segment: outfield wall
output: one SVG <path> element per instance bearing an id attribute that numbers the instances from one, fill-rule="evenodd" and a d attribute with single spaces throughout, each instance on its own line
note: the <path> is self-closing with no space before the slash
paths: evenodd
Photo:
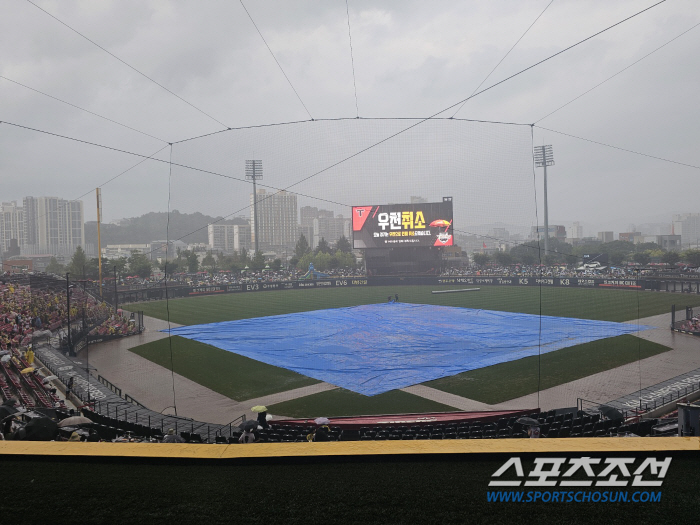
<path id="1" fill-rule="evenodd" d="M 422 285 L 445 286 L 534 286 L 580 288 L 647 290 L 674 292 L 689 291 L 694 294 L 700 294 L 700 280 L 691 278 L 685 279 L 654 278 L 634 279 L 612 278 L 508 277 L 485 276 L 415 277 L 384 276 L 386 277 L 347 277 L 310 280 L 246 283 L 209 286 L 170 286 L 117 292 L 119 304 L 152 300 L 161 300 L 195 296 L 297 289 L 350 287 Z"/>

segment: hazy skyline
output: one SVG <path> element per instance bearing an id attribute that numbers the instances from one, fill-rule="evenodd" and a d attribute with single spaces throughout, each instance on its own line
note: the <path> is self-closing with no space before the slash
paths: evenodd
<path id="1" fill-rule="evenodd" d="M 243 2 L 276 58 L 272 56 L 240 3 L 219 1 L 190 3 L 102 1 L 94 2 L 35 2 L 48 12 L 209 115 L 212 119 L 148 80 L 27 1 L 7 2 L 0 7 L 0 36 L 5 54 L 0 69 L 0 120 L 144 155 L 169 160 L 170 143 L 224 129 L 317 119 L 350 118 L 341 122 L 314 122 L 225 133 L 172 146 L 173 162 L 242 179 L 245 158 L 262 158 L 265 172 L 262 184 L 281 189 L 319 173 L 290 190 L 300 192 L 299 203 L 349 214 L 345 206 L 407 201 L 414 194 L 432 201 L 453 195 L 457 228 L 499 221 L 527 225 L 542 221 L 542 169 L 534 177 L 529 159 L 532 144 L 553 144 L 556 165 L 548 170 L 549 224 L 582 223 L 619 232 L 631 223 L 670 222 L 672 213 L 697 212 L 697 168 L 665 162 L 543 130 L 538 126 L 689 165 L 700 165 L 696 148 L 700 111 L 696 103 L 700 28 L 692 30 L 553 115 L 540 119 L 699 23 L 700 15 L 693 0 L 666 2 L 467 102 L 455 118 L 532 124 L 537 127 L 438 121 L 425 123 L 331 169 L 323 170 L 418 121 L 369 121 L 372 117 L 425 118 L 468 97 L 544 10 L 537 21 L 483 85 L 483 89 L 651 5 L 655 2 L 586 2 L 362 2 L 348 0 L 355 78 L 353 82 L 346 2 Z M 139 162 L 141 158 L 0 123 L 0 171 L 3 180 L 2 201 L 20 200 L 25 196 L 55 195 L 70 200 L 84 195 L 86 220 L 94 220 L 94 189 Z M 248 215 L 248 184 L 174 165 L 170 187 L 170 209 L 215 215 Z M 103 221 L 168 210 L 169 164 L 148 160 L 103 187 Z M 158 138 L 133 131 L 20 86 L 15 81 Z M 298 94 L 298 99 L 276 62 L 275 58 Z M 451 117 L 457 108 L 438 116 Z"/>

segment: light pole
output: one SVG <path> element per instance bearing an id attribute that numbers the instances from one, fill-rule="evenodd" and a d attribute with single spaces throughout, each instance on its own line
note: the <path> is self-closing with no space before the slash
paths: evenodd
<path id="1" fill-rule="evenodd" d="M 67 313 L 68 335 L 68 356 L 72 353 L 71 328 L 70 309 L 70 288 L 69 273 L 66 273 L 66 283 L 67 305 Z"/>
<path id="2" fill-rule="evenodd" d="M 116 317 L 118 309 L 118 297 L 117 276 L 117 267 L 115 264 L 114 269 L 114 303 L 115 317 Z"/>
<path id="3" fill-rule="evenodd" d="M 86 315 L 86 311 L 88 307 L 87 301 L 88 297 L 86 291 L 86 282 L 82 281 L 83 292 L 82 319 L 82 332 L 84 335 L 85 341 L 86 369 L 87 391 L 87 404 L 90 405 L 90 385 L 89 362 L 89 333 L 88 318 Z"/>
<path id="4" fill-rule="evenodd" d="M 548 256 L 548 243 L 549 233 L 548 212 L 547 189 L 547 167 L 553 165 L 554 165 L 553 154 L 551 145 L 543 145 L 534 148 L 534 153 L 535 167 L 544 167 L 544 227 L 545 231 L 544 246 L 545 256 Z"/>
<path id="5" fill-rule="evenodd" d="M 253 180 L 253 210 L 255 246 L 255 252 L 259 252 L 259 230 L 257 212 L 257 201 L 256 180 L 262 179 L 263 175 L 262 164 L 262 160 L 245 160 L 245 171 L 246 179 Z"/>

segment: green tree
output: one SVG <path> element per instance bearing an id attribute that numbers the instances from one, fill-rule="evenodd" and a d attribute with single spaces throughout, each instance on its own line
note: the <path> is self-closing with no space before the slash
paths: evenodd
<path id="1" fill-rule="evenodd" d="M 480 253 L 473 253 L 472 258 L 475 264 L 479 266 L 483 266 L 487 264 L 491 259 L 491 258 L 488 254 Z"/>
<path id="2" fill-rule="evenodd" d="M 152 272 L 152 266 L 151 262 L 146 255 L 142 254 L 137 250 L 134 250 L 129 260 L 129 272 L 143 278 L 148 278 Z"/>
<path id="3" fill-rule="evenodd" d="M 279 271 L 281 269 L 282 265 L 282 260 L 278 258 L 274 259 L 271 265 L 271 269 L 275 271 Z"/>
<path id="4" fill-rule="evenodd" d="M 298 267 L 299 259 L 295 256 L 289 260 L 289 264 L 290 268 L 293 268 Z"/>
<path id="5" fill-rule="evenodd" d="M 215 271 L 216 267 L 217 269 L 217 264 L 215 259 L 213 256 L 211 251 L 209 251 L 205 257 L 203 259 L 201 264 L 203 268 L 205 268 L 211 271 Z"/>
<path id="6" fill-rule="evenodd" d="M 696 249 L 690 249 L 682 252 L 682 259 L 690 265 L 696 267 L 700 267 L 700 250 Z"/>
<path id="7" fill-rule="evenodd" d="M 83 247 L 78 246 L 75 251 L 73 255 L 69 264 L 67 265 L 66 270 L 70 274 L 73 279 L 78 278 L 84 279 L 86 276 L 86 272 L 88 261 L 85 253 L 82 248 Z"/>
<path id="8" fill-rule="evenodd" d="M 635 262 L 643 266 L 649 263 L 651 259 L 650 255 L 646 252 L 638 252 L 634 254 L 633 259 Z"/>
<path id="9" fill-rule="evenodd" d="M 494 254 L 494 258 L 497 263 L 502 266 L 507 266 L 511 264 L 512 264 L 512 258 L 509 253 L 499 251 Z"/>
<path id="10" fill-rule="evenodd" d="M 344 236 L 344 235 L 340 237 L 336 243 L 336 250 L 338 250 L 344 253 L 351 253 L 352 249 L 352 247 L 348 239 Z"/>
<path id="11" fill-rule="evenodd" d="M 679 261 L 681 257 L 679 253 L 675 251 L 669 251 L 664 253 L 662 257 L 662 261 L 671 265 L 675 265 Z"/>
<path id="12" fill-rule="evenodd" d="M 99 278 L 99 263 L 98 258 L 90 258 L 87 262 L 85 269 L 85 278 L 94 280 Z"/>
<path id="13" fill-rule="evenodd" d="M 315 255 L 314 260 L 314 266 L 315 270 L 323 272 L 331 269 L 331 261 L 332 257 L 331 254 L 322 252 Z"/>
<path id="14" fill-rule="evenodd" d="M 302 271 L 306 272 L 308 270 L 309 264 L 314 263 L 314 254 L 310 252 L 306 254 L 302 257 L 301 257 L 297 265 L 297 269 L 298 268 Z"/>
<path id="15" fill-rule="evenodd" d="M 176 273 L 179 273 L 182 269 L 181 265 L 183 261 L 177 258 L 170 260 L 164 260 L 158 265 L 159 269 L 167 275 L 170 276 Z M 137 272 L 132 272 L 142 277 L 144 277 Z"/>
<path id="16" fill-rule="evenodd" d="M 536 241 L 532 241 L 518 245 L 512 248 L 509 253 L 513 261 L 528 265 L 534 264 L 535 262 L 539 260 L 540 248 Z"/>
<path id="17" fill-rule="evenodd" d="M 322 237 L 319 241 L 319 242 L 315 250 L 315 254 L 323 253 L 326 254 L 330 254 L 331 252 L 331 248 L 328 242 Z"/>
<path id="18" fill-rule="evenodd" d="M 128 262 L 128 258 L 123 256 L 116 259 L 110 260 L 107 266 L 112 273 L 116 265 L 117 273 L 123 275 L 125 272 Z M 103 262 L 103 272 L 105 267 Z"/>
<path id="19" fill-rule="evenodd" d="M 351 269 L 356 267 L 356 260 L 354 255 L 350 252 L 343 252 L 339 249 L 335 251 L 334 257 L 337 261 L 337 265 L 336 267 L 340 268 Z"/>
<path id="20" fill-rule="evenodd" d="M 632 245 L 632 249 L 629 251 L 643 251 L 658 250 L 662 249 L 661 246 L 656 243 L 650 242 L 645 243 L 641 243 L 636 245 Z M 625 244 L 631 244 L 630 242 Z"/>
<path id="21" fill-rule="evenodd" d="M 251 269 L 256 270 L 254 271 L 259 271 L 263 269 L 265 265 L 265 260 L 262 251 L 256 251 L 250 265 Z"/>
<path id="22" fill-rule="evenodd" d="M 45 271 L 49 273 L 57 275 L 61 275 L 65 273 L 65 266 L 58 263 L 56 257 L 51 257 L 50 261 Z"/>
<path id="23" fill-rule="evenodd" d="M 659 249 L 657 250 L 652 250 L 648 252 L 651 258 L 652 262 L 666 262 L 663 259 L 667 252 L 665 250 Z"/>
<path id="24" fill-rule="evenodd" d="M 199 270 L 199 260 L 196 253 L 193 251 L 189 252 L 186 258 L 188 271 L 190 273 L 197 273 Z M 216 262 L 212 256 L 212 268 L 216 268 Z M 211 257 L 211 252 L 207 255 Z"/>
<path id="25" fill-rule="evenodd" d="M 305 234 L 301 234 L 297 243 L 296 244 L 294 253 L 297 259 L 302 259 L 304 255 L 305 255 L 311 251 L 308 241 L 304 235 Z"/>

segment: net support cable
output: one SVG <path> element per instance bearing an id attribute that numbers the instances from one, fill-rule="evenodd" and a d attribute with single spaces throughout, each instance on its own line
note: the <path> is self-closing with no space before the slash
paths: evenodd
<path id="1" fill-rule="evenodd" d="M 261 32 L 242 0 L 239 0 L 242 6 L 265 45 L 287 81 L 297 97 L 299 101 L 308 115 L 313 121 L 313 117 L 306 106 L 295 88 L 271 49 Z"/>
<path id="2" fill-rule="evenodd" d="M 636 65 L 663 48 L 699 26 L 700 26 L 700 23 L 693 25 L 693 26 L 645 55 L 633 62 L 631 64 L 592 87 L 561 106 L 542 117 L 533 123 L 536 124 L 547 118 L 567 106 L 591 92 L 614 78 L 624 72 Z"/>
<path id="3" fill-rule="evenodd" d="M 501 59 L 475 89 L 472 95 L 485 83 L 500 65 L 507 57 L 524 37 L 539 19 L 551 5 L 555 0 L 551 0 L 547 6 L 544 9 L 530 25 Z M 463 108 L 466 103 L 466 100 L 455 112 L 451 117 L 455 117 L 459 111 Z"/>
<path id="4" fill-rule="evenodd" d="M 174 92 L 128 63 L 105 48 L 96 42 L 47 11 L 30 0 L 25 0 L 29 3 L 86 40 L 114 58 L 132 70 L 174 96 L 194 109 L 225 128 L 228 128 L 228 126 L 204 111 Z"/>
<path id="5" fill-rule="evenodd" d="M 52 99 L 100 118 L 125 128 L 136 132 L 154 139 L 158 140 L 167 144 L 168 142 L 165 140 L 130 126 L 117 121 L 110 118 L 87 109 L 34 88 L 5 76 L 0 75 L 0 79 L 5 80 L 35 92 Z"/>
<path id="6" fill-rule="evenodd" d="M 348 0 L 346 0 L 346 10 L 348 30 L 349 43 L 351 62 L 353 78 L 353 83 L 355 99 L 356 111 L 356 118 L 359 118 L 359 110 L 357 94 L 356 78 L 354 65 L 354 61 L 352 41 L 350 20 Z"/>

